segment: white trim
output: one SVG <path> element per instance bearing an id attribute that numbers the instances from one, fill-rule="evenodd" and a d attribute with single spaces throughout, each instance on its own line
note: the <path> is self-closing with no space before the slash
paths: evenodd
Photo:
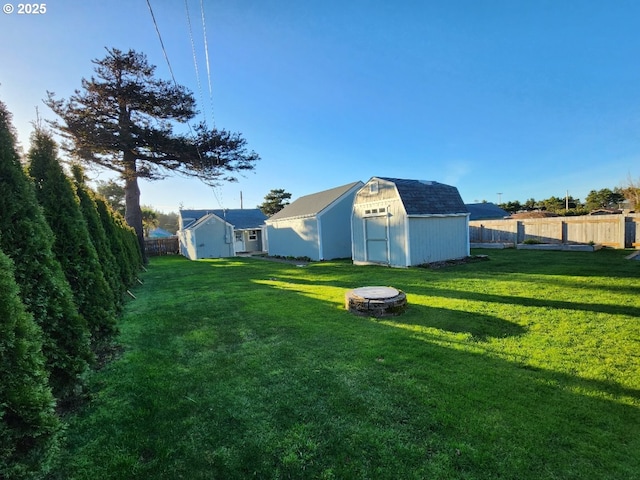
<path id="1" fill-rule="evenodd" d="M 409 218 L 405 216 L 405 229 L 404 233 L 405 237 L 404 239 L 405 243 L 405 266 L 408 267 L 411 265 L 411 254 L 410 229 L 410 225 Z"/>
<path id="2" fill-rule="evenodd" d="M 316 217 L 316 227 L 318 239 L 317 238 L 318 243 L 317 248 L 318 246 L 318 259 L 320 260 L 324 260 L 323 249 L 322 228 L 322 223 L 319 218 Z"/>

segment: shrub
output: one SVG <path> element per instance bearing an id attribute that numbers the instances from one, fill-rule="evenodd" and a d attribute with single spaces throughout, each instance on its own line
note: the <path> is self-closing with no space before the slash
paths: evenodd
<path id="1" fill-rule="evenodd" d="M 58 449 L 60 428 L 60 423 L 54 411 L 55 401 L 49 386 L 42 349 L 42 333 L 26 310 L 18 295 L 18 287 L 14 278 L 13 262 L 0 250 L 0 379 L 0 448 L 0 478 L 14 479 L 41 478 L 49 469 Z"/>
<path id="2" fill-rule="evenodd" d="M 43 351 L 54 395 L 60 399 L 73 395 L 81 385 L 81 378 L 91 359 L 86 322 L 78 312 L 68 283 L 59 264 L 52 251 L 54 237 L 36 200 L 34 188 L 22 168 L 15 146 L 15 138 L 10 122 L 10 115 L 0 101 L 0 201 L 0 247 L 15 263 L 15 279 L 19 287 L 21 300 L 43 332 Z"/>
<path id="3" fill-rule="evenodd" d="M 29 172 L 35 183 L 36 196 L 44 211 L 45 217 L 55 236 L 53 251 L 61 265 L 73 292 L 79 311 L 87 321 L 94 349 L 108 341 L 116 334 L 115 300 L 113 292 L 105 278 L 80 207 L 80 202 L 73 186 L 65 174 L 57 158 L 57 148 L 51 136 L 44 131 L 36 130 L 32 137 L 32 146 L 29 152 Z"/>

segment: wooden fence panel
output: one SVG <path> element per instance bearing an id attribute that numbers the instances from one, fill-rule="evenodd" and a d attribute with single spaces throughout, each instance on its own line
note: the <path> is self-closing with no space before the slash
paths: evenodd
<path id="1" fill-rule="evenodd" d="M 144 240 L 145 246 L 145 252 L 147 256 L 155 256 L 175 254 L 179 253 L 178 237 L 170 237 L 168 238 L 148 238 Z"/>
<path id="2" fill-rule="evenodd" d="M 626 248 L 640 248 L 640 214 L 634 214 L 626 216 L 625 231 L 625 244 Z"/>
<path id="3" fill-rule="evenodd" d="M 469 222 L 471 243 L 522 243 L 530 239 L 539 241 L 543 243 L 572 244 L 584 244 L 595 243 L 616 248 L 627 248 L 640 247 L 640 214 L 628 214 L 626 215 L 614 215 L 540 218 L 536 219 L 506 219 Z"/>

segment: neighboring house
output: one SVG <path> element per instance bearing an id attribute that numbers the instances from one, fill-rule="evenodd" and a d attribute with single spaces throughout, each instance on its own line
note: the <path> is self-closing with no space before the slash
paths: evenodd
<path id="1" fill-rule="evenodd" d="M 307 257 L 313 260 L 327 260 L 339 258 L 349 258 L 351 254 L 351 244 L 350 221 L 353 199 L 356 192 L 363 184 L 360 180 L 346 185 L 301 197 L 296 200 L 266 220 L 267 242 L 269 255 L 291 257 Z"/>
<path id="2" fill-rule="evenodd" d="M 502 219 L 510 216 L 509 212 L 490 202 L 484 202 L 480 203 L 465 204 L 470 214 L 469 221 L 481 220 Z"/>
<path id="3" fill-rule="evenodd" d="M 161 238 L 170 238 L 175 236 L 176 235 L 168 231 L 159 227 L 158 227 L 149 231 L 148 238 L 158 239 Z"/>
<path id="4" fill-rule="evenodd" d="M 464 258 L 470 254 L 469 233 L 469 213 L 456 187 L 436 182 L 377 177 L 373 177 L 357 192 L 354 200 L 351 226 L 354 264 L 381 264 L 397 267 L 406 267 L 446 260 Z"/>
<path id="5" fill-rule="evenodd" d="M 259 209 L 213 209 L 209 210 L 179 210 L 179 228 L 180 253 L 192 260 L 207 258 L 231 257 L 243 252 L 263 251 L 263 228 L 266 217 Z"/>

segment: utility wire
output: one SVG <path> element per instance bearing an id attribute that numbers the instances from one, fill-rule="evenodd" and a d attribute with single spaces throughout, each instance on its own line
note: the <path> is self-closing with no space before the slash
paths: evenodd
<path id="1" fill-rule="evenodd" d="M 150 0 L 146 0 L 148 7 L 163 53 L 166 62 L 168 66 L 171 77 L 175 86 L 179 86 L 176 80 L 161 34 L 151 5 Z M 215 190 L 215 186 L 213 186 L 213 194 L 221 208 L 224 208 Z M 189 122 L 186 122 L 189 130 L 195 141 L 196 136 Z M 197 154 L 201 161 L 203 161 L 202 156 L 197 144 L 195 144 Z M 203 21 L 204 23 L 204 7 L 201 1 L 201 6 Z M 208 53 L 207 55 L 207 69 L 209 73 Z M 211 83 L 209 80 L 210 94 L 211 96 Z M 205 35 L 205 45 L 206 43 L 206 33 Z"/>
<path id="2" fill-rule="evenodd" d="M 200 98 L 201 103 L 204 104 L 204 98 L 201 84 L 198 64 L 192 27 L 189 10 L 188 4 L 188 0 L 185 0 L 185 6 L 187 21 L 188 29 L 192 50 L 193 60 L 196 78 L 198 90 Z M 204 121 L 206 126 L 206 115 Z"/>
<path id="3" fill-rule="evenodd" d="M 209 57 L 209 53 L 206 29 L 205 13 L 204 8 L 204 0 L 200 0 L 201 11 L 201 15 L 203 31 L 204 44 L 205 56 L 207 71 L 207 75 L 209 91 L 212 120 L 215 129 L 215 117 L 213 111 L 213 90 L 212 86 L 210 64 Z"/>

